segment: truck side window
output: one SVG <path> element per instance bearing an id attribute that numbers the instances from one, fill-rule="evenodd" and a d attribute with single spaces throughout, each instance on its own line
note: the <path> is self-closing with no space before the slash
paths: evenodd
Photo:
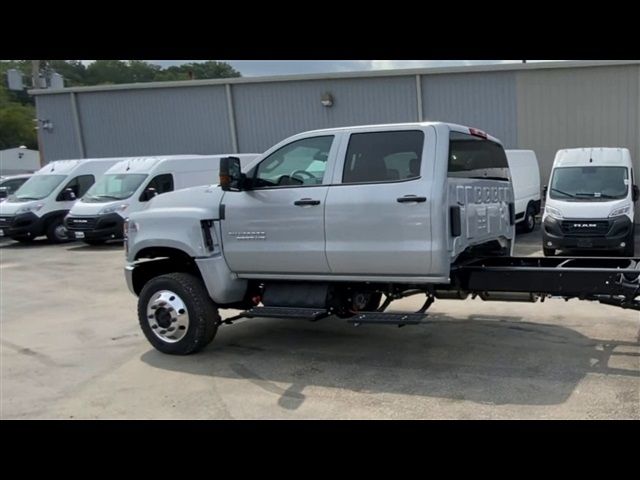
<path id="1" fill-rule="evenodd" d="M 483 179 L 506 180 L 510 179 L 507 157 L 501 145 L 487 139 L 458 132 L 450 131 L 448 176 L 455 177 Z"/>
<path id="2" fill-rule="evenodd" d="M 254 188 L 311 185 L 317 185 L 322 184 L 329 154 L 334 136 L 320 136 L 301 139 L 286 145 L 264 159 L 257 167 L 254 178 Z"/>
<path id="3" fill-rule="evenodd" d="M 95 177 L 92 175 L 81 175 L 72 179 L 61 191 L 56 200 L 61 202 L 62 198 L 62 192 L 66 190 L 67 188 L 71 188 L 75 194 L 76 198 L 82 197 L 95 181 Z"/>
<path id="4" fill-rule="evenodd" d="M 173 178 L 171 174 L 161 174 L 154 177 L 149 183 L 146 188 L 154 188 L 158 194 L 160 194 L 172 191 L 174 190 Z"/>
<path id="5" fill-rule="evenodd" d="M 342 183 L 361 183 L 399 181 L 419 177 L 424 139 L 424 133 L 418 130 L 408 131 L 372 132 L 368 133 L 351 134 L 346 155 Z"/>

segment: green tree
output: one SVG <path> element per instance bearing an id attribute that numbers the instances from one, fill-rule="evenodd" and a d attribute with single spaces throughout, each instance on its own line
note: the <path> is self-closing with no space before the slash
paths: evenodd
<path id="1" fill-rule="evenodd" d="M 31 105 L 24 105 L 13 100 L 4 85 L 0 85 L 0 149 L 14 148 L 19 146 L 24 145 L 32 149 L 37 149 L 37 135 L 33 119 L 35 118 L 35 108 Z"/>
<path id="2" fill-rule="evenodd" d="M 193 62 L 171 67 L 165 70 L 168 73 L 173 73 L 182 78 L 179 79 L 188 79 L 191 72 L 193 79 L 203 79 L 226 78 L 240 77 L 240 73 L 229 64 L 225 62 L 210 61 L 199 63 Z"/>

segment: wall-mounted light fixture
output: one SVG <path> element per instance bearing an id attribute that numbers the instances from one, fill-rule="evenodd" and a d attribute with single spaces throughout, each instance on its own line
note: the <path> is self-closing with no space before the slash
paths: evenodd
<path id="1" fill-rule="evenodd" d="M 40 124 L 42 129 L 49 131 L 53 131 L 53 124 L 50 120 L 46 119 L 35 119 L 36 122 Z"/>
<path id="2" fill-rule="evenodd" d="M 326 107 L 330 107 L 333 105 L 334 99 L 331 93 L 327 92 L 321 96 L 321 101 L 322 105 Z"/>

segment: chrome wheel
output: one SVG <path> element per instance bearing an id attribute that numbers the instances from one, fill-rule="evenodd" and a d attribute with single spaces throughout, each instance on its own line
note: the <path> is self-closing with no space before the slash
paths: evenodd
<path id="1" fill-rule="evenodd" d="M 169 343 L 174 343 L 179 341 L 186 335 L 189 325 L 189 318 L 186 305 L 182 299 L 174 292 L 167 290 L 161 290 L 152 295 L 147 305 L 147 319 L 154 335 L 163 341 Z"/>

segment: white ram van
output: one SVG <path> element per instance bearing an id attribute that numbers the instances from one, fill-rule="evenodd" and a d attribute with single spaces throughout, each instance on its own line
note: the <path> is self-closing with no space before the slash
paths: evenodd
<path id="1" fill-rule="evenodd" d="M 102 158 L 100 159 L 82 159 L 53 161 L 36 172 L 10 197 L 0 204 L 0 236 L 6 236 L 22 242 L 29 242 L 40 236 L 46 235 L 50 242 L 59 243 L 71 240 L 63 223 L 64 218 L 75 201 L 82 196 L 107 169 L 122 159 L 120 158 Z"/>
<path id="2" fill-rule="evenodd" d="M 526 232 L 530 232 L 534 230 L 535 226 L 535 217 L 540 213 L 541 207 L 541 199 L 540 176 L 538 161 L 534 151 L 530 150 L 505 150 L 510 170 L 514 192 L 515 202 L 515 212 L 516 224 Z"/>
<path id="3" fill-rule="evenodd" d="M 226 155 L 174 155 L 145 157 L 127 158 L 112 166 L 99 181 L 94 184 L 80 200 L 76 202 L 65 219 L 65 225 L 74 236 L 89 244 L 100 244 L 112 239 L 123 239 L 123 220 L 134 212 L 144 209 L 153 196 L 193 186 L 217 183 L 220 159 Z M 237 154 L 243 165 L 251 162 L 259 154 Z"/>
<path id="4" fill-rule="evenodd" d="M 618 251 L 624 256 L 634 256 L 634 204 L 638 199 L 639 191 L 634 181 L 634 173 L 629 150 L 625 148 L 578 148 L 559 150 L 556 155 L 546 195 L 546 203 L 543 218 L 543 251 L 546 256 L 550 256 L 560 249 L 601 249 Z"/>

